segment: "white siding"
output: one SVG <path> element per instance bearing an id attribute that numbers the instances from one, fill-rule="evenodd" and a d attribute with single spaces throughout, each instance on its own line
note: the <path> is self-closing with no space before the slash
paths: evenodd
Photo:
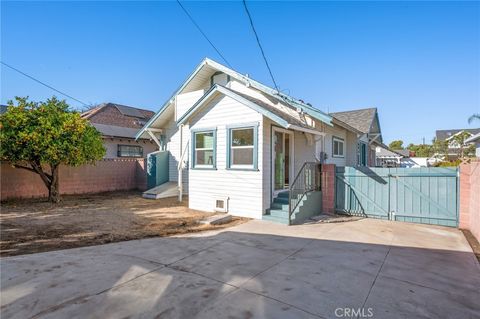
<path id="1" fill-rule="evenodd" d="M 180 94 L 176 97 L 176 102 L 175 121 L 182 117 L 204 94 L 206 90 L 201 90 L 193 91 L 188 93 Z"/>
<path id="2" fill-rule="evenodd" d="M 263 163 L 262 176 L 263 180 L 262 182 L 263 188 L 262 195 L 263 193 L 262 208 L 263 213 L 268 208 L 270 208 L 271 203 L 272 181 L 272 177 L 271 173 L 272 169 L 271 153 L 272 151 L 271 140 L 271 136 L 272 132 L 271 127 L 273 123 L 269 118 L 263 117 Z"/>
<path id="3" fill-rule="evenodd" d="M 346 161 L 345 165 L 348 166 L 353 166 L 357 165 L 358 159 L 357 153 L 358 151 L 358 141 L 356 133 L 354 133 L 350 131 L 346 131 Z"/>
<path id="4" fill-rule="evenodd" d="M 336 125 L 333 127 L 329 126 L 325 126 L 325 130 L 326 134 L 325 139 L 325 151 L 327 155 L 326 163 L 330 164 L 334 164 L 338 166 L 345 166 L 346 164 L 347 152 L 349 148 L 347 145 L 347 130 Z M 332 141 L 334 136 L 343 139 L 345 144 L 344 149 L 344 157 L 333 157 L 333 145 Z M 355 144 L 356 146 L 356 141 Z"/>
<path id="5" fill-rule="evenodd" d="M 178 181 L 178 166 L 181 156 L 181 152 L 185 151 L 186 144 L 189 140 L 190 135 L 188 125 L 183 128 L 182 145 L 180 145 L 180 131 L 172 117 L 165 129 L 167 144 L 167 149 L 169 152 L 169 181 Z M 188 166 L 187 164 L 183 172 L 182 177 L 184 193 L 188 190 Z M 184 158 L 184 159 L 188 161 L 188 153 L 189 149 L 187 146 L 187 153 Z"/>
<path id="6" fill-rule="evenodd" d="M 305 135 L 309 133 L 294 131 L 294 152 L 295 150 L 294 159 L 294 178 L 305 162 L 316 162 L 317 160 L 315 155 L 316 147 L 314 139 L 319 137 L 312 136 L 312 140 L 308 141 Z"/>
<path id="7" fill-rule="evenodd" d="M 205 211 L 213 211 L 215 206 L 215 200 L 224 197 L 229 197 L 228 212 L 234 215 L 256 218 L 261 218 L 263 213 L 262 198 L 262 184 L 263 158 L 262 154 L 263 146 L 263 130 L 262 115 L 228 97 L 222 97 L 214 99 L 200 111 L 193 115 L 190 121 L 190 129 L 217 128 L 216 153 L 216 170 L 209 170 L 189 169 L 189 208 Z M 258 131 L 258 171 L 239 171 L 226 169 L 226 126 L 235 124 L 259 122 Z"/>

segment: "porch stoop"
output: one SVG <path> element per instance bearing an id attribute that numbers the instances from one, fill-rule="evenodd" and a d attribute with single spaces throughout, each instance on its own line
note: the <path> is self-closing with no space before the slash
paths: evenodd
<path id="1" fill-rule="evenodd" d="M 314 191 L 305 194 L 296 208 L 291 217 L 291 224 L 298 224 L 311 217 L 320 214 L 322 210 L 321 205 L 322 199 L 320 191 Z M 289 191 L 284 191 L 279 193 L 277 197 L 272 201 L 271 208 L 267 209 L 266 214 L 262 216 L 262 219 L 283 224 L 289 225 L 289 221 L 288 217 L 289 211 Z"/>

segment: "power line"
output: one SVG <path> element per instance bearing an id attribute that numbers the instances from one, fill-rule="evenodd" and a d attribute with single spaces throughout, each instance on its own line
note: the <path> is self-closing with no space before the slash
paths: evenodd
<path id="1" fill-rule="evenodd" d="M 14 67 L 2 61 L 0 61 L 1 64 L 17 72 L 34 81 L 52 90 L 69 98 L 82 104 L 87 107 L 91 106 L 90 105 L 80 100 L 75 98 L 70 95 L 63 92 L 45 83 Z"/>
<path id="2" fill-rule="evenodd" d="M 264 60 L 267 68 L 274 84 L 276 91 L 279 92 L 278 86 L 276 82 L 268 62 L 262 46 L 261 44 L 252 19 L 245 0 L 243 0 L 243 4 L 247 15 L 249 19 L 250 24 L 256 38 L 257 43 L 259 47 Z"/>
<path id="3" fill-rule="evenodd" d="M 232 67 L 225 57 L 224 57 L 220 51 L 213 43 L 203 31 L 193 18 L 179 0 L 176 0 L 179 5 L 191 21 L 196 27 L 203 36 L 209 43 L 230 68 L 232 68 Z"/>

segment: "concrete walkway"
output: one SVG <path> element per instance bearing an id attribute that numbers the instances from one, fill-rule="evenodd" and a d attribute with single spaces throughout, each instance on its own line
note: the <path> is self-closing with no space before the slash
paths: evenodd
<path id="1" fill-rule="evenodd" d="M 261 221 L 254 221 L 218 232 L 185 237 L 149 239 L 1 259 L 1 318 L 274 318 L 352 318 L 354 314 L 377 318 L 480 318 L 480 267 L 462 233 L 455 229 L 367 219 L 345 223 L 284 226 Z"/>

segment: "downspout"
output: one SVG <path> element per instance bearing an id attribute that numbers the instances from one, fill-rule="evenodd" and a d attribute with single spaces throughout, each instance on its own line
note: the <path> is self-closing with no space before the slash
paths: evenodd
<path id="1" fill-rule="evenodd" d="M 183 153 L 182 155 L 183 147 L 183 124 L 181 124 L 179 130 L 180 128 L 180 145 L 179 149 L 180 153 L 180 157 L 177 169 L 178 171 L 177 181 L 178 189 L 178 201 L 182 203 L 183 195 L 183 165 Z M 175 119 L 177 115 L 177 96 L 176 95 L 174 99 L 174 103 Z"/>
<path id="2" fill-rule="evenodd" d="M 183 157 L 182 153 L 183 147 L 183 129 L 184 125 L 182 123 L 180 126 L 180 162 L 178 165 L 178 201 L 181 202 L 183 197 L 183 180 L 182 176 L 183 170 Z"/>

